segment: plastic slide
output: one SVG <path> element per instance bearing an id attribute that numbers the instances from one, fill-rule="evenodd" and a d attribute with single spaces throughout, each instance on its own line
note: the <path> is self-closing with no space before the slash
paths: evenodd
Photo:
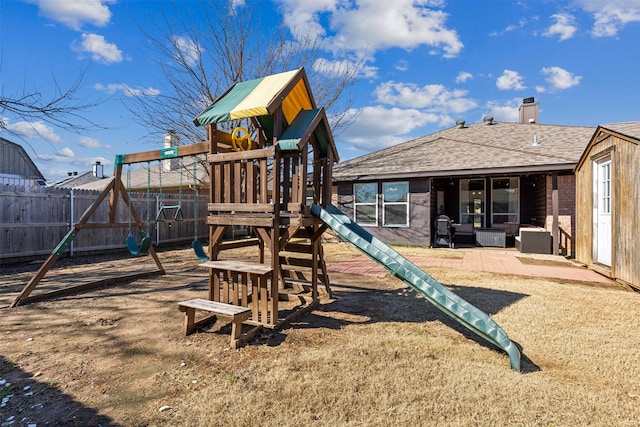
<path id="1" fill-rule="evenodd" d="M 463 299 L 451 291 L 395 250 L 374 237 L 332 204 L 324 208 L 318 205 L 313 205 L 311 209 L 313 213 L 342 238 L 355 246 L 387 269 L 390 273 L 403 281 L 432 304 L 459 323 L 486 340 L 505 351 L 509 357 L 511 368 L 516 371 L 520 371 L 520 352 L 501 327 L 485 313 Z"/>

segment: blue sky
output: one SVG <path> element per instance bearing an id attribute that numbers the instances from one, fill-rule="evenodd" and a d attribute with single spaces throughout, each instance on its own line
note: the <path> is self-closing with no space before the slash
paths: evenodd
<path id="1" fill-rule="evenodd" d="M 299 33 L 300 29 L 322 39 L 326 62 L 365 60 L 352 95 L 353 124 L 335 136 L 342 161 L 451 126 L 460 118 L 469 123 L 481 122 L 484 115 L 491 115 L 498 121 L 517 121 L 521 99 L 532 96 L 540 103 L 540 123 L 594 126 L 599 124 L 640 120 L 640 88 L 637 71 L 640 67 L 640 0 L 507 1 L 441 0 L 245 0 L 264 11 L 263 18 L 270 26 L 283 24 Z M 153 34 L 156 24 L 162 21 L 160 0 L 2 0 L 0 7 L 0 82 L 3 96 L 15 96 L 25 92 L 40 91 L 46 96 L 54 93 L 55 83 L 66 89 L 84 71 L 83 87 L 78 94 L 79 103 L 100 103 L 86 113 L 86 117 L 104 127 L 81 134 L 71 133 L 42 122 L 28 122 L 0 111 L 6 127 L 15 133 L 1 135 L 24 146 L 48 180 L 57 181 L 71 171 L 88 171 L 96 160 L 111 167 L 116 154 L 157 149 L 145 137 L 147 133 L 125 105 L 131 96 L 156 96 L 163 88 L 162 76 L 153 60 L 148 40 L 140 33 L 140 27 Z M 199 1 L 177 1 L 179 8 L 199 10 Z M 234 0 L 232 7 L 247 7 L 242 0 Z M 312 66 L 322 69 L 321 60 Z"/>

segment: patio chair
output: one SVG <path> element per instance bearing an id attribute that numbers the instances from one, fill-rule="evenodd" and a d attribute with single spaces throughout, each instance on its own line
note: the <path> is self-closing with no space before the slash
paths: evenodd
<path id="1" fill-rule="evenodd" d="M 439 215 L 436 219 L 434 223 L 435 232 L 434 235 L 434 242 L 433 247 L 437 247 L 444 246 L 451 248 L 454 246 L 453 242 L 452 225 L 452 221 L 448 216 L 444 215 Z"/>

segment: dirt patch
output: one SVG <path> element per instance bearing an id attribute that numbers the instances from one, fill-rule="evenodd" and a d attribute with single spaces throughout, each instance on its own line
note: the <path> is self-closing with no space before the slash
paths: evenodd
<path id="1" fill-rule="evenodd" d="M 0 424 L 133 426 L 216 425 L 242 426 L 355 425 L 596 425 L 600 424 L 635 425 L 640 417 L 640 356 L 633 330 L 640 330 L 640 295 L 612 287 L 602 288 L 439 267 L 427 271 L 468 301 L 491 315 L 523 350 L 523 374 L 510 371 L 507 356 L 493 348 L 449 319 L 389 274 L 381 278 L 352 274 L 331 273 L 334 299 L 323 298 L 321 307 L 281 330 L 266 332 L 238 351 L 229 349 L 230 326 L 221 322 L 187 337 L 182 334 L 183 313 L 177 311 L 177 302 L 207 294 L 207 273 L 188 249 L 159 254 L 168 274 L 12 309 L 0 309 L 0 400 Z M 100 274 L 102 267 L 115 265 L 124 272 L 136 271 L 145 259 L 133 257 L 98 261 L 82 266 L 67 265 L 60 271 L 68 280 L 76 276 Z M 0 278 L 0 298 L 9 301 L 30 271 L 3 272 Z M 329 265 L 361 255 L 345 243 L 324 246 Z M 405 255 L 431 257 L 433 250 L 410 248 Z M 233 251 L 223 253 L 227 259 L 245 259 L 248 253 Z"/>

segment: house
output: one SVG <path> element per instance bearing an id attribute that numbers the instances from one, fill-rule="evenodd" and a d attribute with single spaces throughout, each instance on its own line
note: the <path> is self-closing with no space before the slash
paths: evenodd
<path id="1" fill-rule="evenodd" d="M 122 179 L 127 189 L 132 192 L 144 193 L 148 190 L 153 193 L 183 193 L 188 192 L 193 194 L 193 189 L 197 186 L 200 192 L 204 192 L 209 185 L 209 179 L 205 161 L 203 156 L 194 156 L 183 159 L 174 158 L 145 163 L 142 167 L 132 168 L 128 165 L 124 168 Z M 82 183 L 79 174 L 77 179 L 71 176 L 60 184 L 82 190 L 94 190 L 101 191 L 110 183 L 111 179 L 104 179 L 101 162 L 97 162 L 93 167 L 93 178 L 87 178 Z M 173 131 L 168 131 L 164 136 L 164 150 L 180 146 L 179 136 Z M 90 175 L 87 171 L 84 175 Z"/>
<path id="2" fill-rule="evenodd" d="M 640 121 L 599 125 L 588 144 L 575 169 L 576 181 L 576 227 L 578 235 L 576 250 L 576 260 L 601 273 L 616 280 L 640 289 L 640 241 L 639 237 L 640 221 Z"/>
<path id="3" fill-rule="evenodd" d="M 0 137 L 0 185 L 14 185 L 26 187 L 43 186 L 47 183 L 44 177 L 22 146 L 19 145 L 4 138 Z"/>
<path id="4" fill-rule="evenodd" d="M 76 188 L 81 186 L 87 184 L 106 179 L 104 175 L 104 165 L 102 165 L 100 161 L 96 161 L 92 168 L 92 171 L 86 171 L 81 173 L 75 172 L 68 172 L 68 177 L 54 184 L 53 187 L 58 188 Z M 105 185 L 107 184 L 104 180 L 101 184 Z"/>
<path id="5" fill-rule="evenodd" d="M 444 213 L 457 224 L 455 239 L 473 239 L 474 233 L 485 228 L 504 229 L 509 244 L 514 245 L 520 227 L 541 227 L 549 231 L 549 253 L 572 255 L 575 250 L 575 181 L 573 171 L 594 132 L 595 128 L 538 124 L 539 105 L 531 98 L 526 98 L 520 108 L 519 123 L 498 122 L 487 116 L 482 123 L 467 125 L 461 120 L 453 127 L 356 158 L 344 162 L 335 166 L 333 175 L 338 207 L 382 241 L 393 244 L 429 245 L 433 243 L 434 219 Z"/>

